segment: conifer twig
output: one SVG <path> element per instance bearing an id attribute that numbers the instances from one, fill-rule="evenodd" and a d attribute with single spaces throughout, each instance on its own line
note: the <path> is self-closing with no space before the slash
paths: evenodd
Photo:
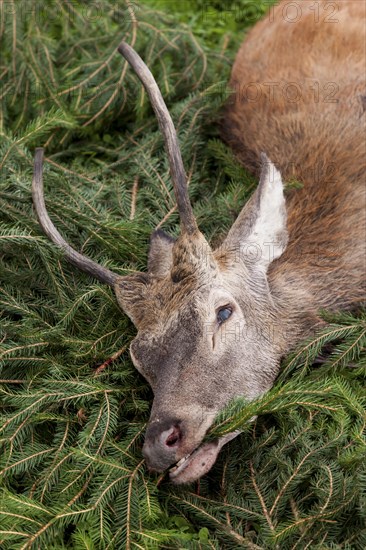
<path id="1" fill-rule="evenodd" d="M 136 206 L 136 201 L 138 189 L 139 178 L 137 175 L 134 180 L 132 189 L 131 206 L 130 214 L 129 218 L 132 222 L 135 216 Z"/>
<path id="2" fill-rule="evenodd" d="M 126 345 L 116 352 L 109 358 L 105 361 L 98 367 L 97 368 L 94 373 L 94 377 L 95 377 L 101 374 L 105 369 L 106 368 L 117 359 L 124 353 L 128 346 L 129 345 Z"/>

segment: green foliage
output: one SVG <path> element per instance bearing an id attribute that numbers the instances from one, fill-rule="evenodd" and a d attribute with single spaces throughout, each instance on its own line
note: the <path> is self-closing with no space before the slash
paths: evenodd
<path id="1" fill-rule="evenodd" d="M 197 485 L 178 489 L 146 472 L 140 449 L 152 398 L 149 387 L 132 366 L 127 351 L 135 329 L 117 307 L 112 291 L 71 268 L 40 230 L 32 209 L 30 189 L 34 146 L 46 146 L 45 177 L 46 201 L 51 216 L 61 233 L 81 251 L 121 274 L 145 269 L 148 237 L 159 223 L 173 235 L 178 231 L 175 203 L 161 136 L 146 95 L 132 72 L 115 51 L 122 37 L 133 43 L 154 72 L 177 126 L 196 216 L 207 237 L 219 240 L 256 184 L 219 139 L 217 122 L 220 108 L 228 93 L 225 87 L 235 49 L 242 38 L 242 29 L 253 24 L 270 2 L 242 0 L 229 4 L 199 1 L 195 10 L 186 2 L 156 0 L 143 4 L 104 0 L 99 3 L 54 1 L 30 2 L 21 0 L 2 4 L 0 27 L 2 82 L 0 112 L 1 219 L 0 226 L 0 450 L 0 547 L 6 550 L 47 548 L 53 550 L 144 548 L 357 549 L 366 548 L 365 503 L 365 317 L 345 314 L 330 318 L 327 327 L 288 358 L 276 386 L 260 400 L 249 405 L 237 400 L 220 415 L 208 438 L 239 428 L 243 434 L 224 448 L 213 470 Z"/>
<path id="2" fill-rule="evenodd" d="M 270 6 L 274 4 L 276 0 L 195 0 L 194 5 L 194 9 L 190 0 L 149 0 L 149 4 L 165 12 L 174 13 L 174 17 L 180 21 L 188 24 L 195 36 L 204 41 L 207 46 L 217 49 L 219 44 L 221 46 L 228 41 L 229 37 L 232 41 L 231 48 L 237 49 L 242 39 L 243 30 L 251 26 L 263 16 Z"/>

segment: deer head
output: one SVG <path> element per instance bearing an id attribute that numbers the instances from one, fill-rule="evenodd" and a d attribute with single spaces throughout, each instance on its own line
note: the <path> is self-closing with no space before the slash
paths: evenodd
<path id="1" fill-rule="evenodd" d="M 136 368 L 148 381 L 154 391 L 154 399 L 143 450 L 149 468 L 159 472 L 176 464 L 169 475 L 175 483 L 192 482 L 210 469 L 222 445 L 238 434 L 232 433 L 216 441 L 200 445 L 218 412 L 232 399 L 241 395 L 251 400 L 270 388 L 278 371 L 281 354 L 281 335 L 271 334 L 266 330 L 275 325 L 280 314 L 269 288 L 267 270 L 271 262 L 283 254 L 287 241 L 285 201 L 280 173 L 266 157 L 262 154 L 262 171 L 257 189 L 242 211 L 218 250 L 213 250 L 198 228 L 189 199 L 185 172 L 173 123 L 152 74 L 131 47 L 123 42 L 118 49 L 134 69 L 147 90 L 164 136 L 181 224 L 181 235 L 175 240 L 162 231 L 154 231 L 151 238 L 147 272 L 126 276 L 119 276 L 75 251 L 60 235 L 47 214 L 43 198 L 42 165 L 43 149 L 36 149 L 33 184 L 33 200 L 40 224 L 50 239 L 64 250 L 66 258 L 77 267 L 113 287 L 119 304 L 137 328 L 137 334 L 130 347 L 131 358 Z"/>

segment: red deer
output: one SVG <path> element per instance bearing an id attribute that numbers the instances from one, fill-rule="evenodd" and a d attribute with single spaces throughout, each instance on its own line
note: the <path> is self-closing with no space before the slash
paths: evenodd
<path id="1" fill-rule="evenodd" d="M 159 90 L 150 71 L 130 46 L 122 42 L 118 50 L 129 62 L 146 88 L 164 136 L 181 224 L 181 235 L 175 240 L 160 230 L 152 234 L 146 273 L 120 276 L 80 254 L 68 245 L 55 228 L 46 212 L 42 187 L 42 149 L 36 151 L 33 185 L 34 203 L 41 226 L 50 239 L 64 250 L 65 257 L 77 267 L 113 287 L 119 304 L 138 329 L 130 348 L 132 362 L 153 388 L 154 398 L 143 450 L 148 468 L 159 473 L 170 467 L 170 478 L 175 483 L 193 482 L 211 468 L 223 444 L 234 437 L 235 433 L 207 443 L 202 442 L 217 413 L 232 399 L 241 396 L 252 400 L 271 388 L 279 371 L 281 359 L 321 324 L 319 309 L 334 310 L 355 308 L 365 297 L 365 122 L 366 96 L 365 69 L 365 2 L 343 0 L 338 2 L 281 2 L 249 32 L 234 62 L 230 84 L 233 91 L 222 117 L 223 134 L 245 167 L 259 175 L 259 184 L 218 249 L 212 249 L 198 228 L 189 199 L 186 178 L 175 129 Z M 283 182 L 295 179 L 301 184 L 301 188 L 283 191 Z M 337 7 L 334 14 L 329 12 L 329 6 Z"/>

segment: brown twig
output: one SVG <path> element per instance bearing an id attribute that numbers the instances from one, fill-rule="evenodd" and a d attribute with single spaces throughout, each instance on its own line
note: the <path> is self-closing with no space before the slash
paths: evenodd
<path id="1" fill-rule="evenodd" d="M 127 345 L 126 345 L 116 352 L 109 358 L 100 365 L 95 371 L 94 376 L 98 376 L 102 372 L 121 355 L 122 355 L 127 348 Z"/>
<path id="2" fill-rule="evenodd" d="M 130 216 L 129 219 L 132 220 L 134 219 L 136 208 L 136 201 L 138 189 L 139 178 L 140 177 L 136 176 L 133 183 L 132 193 L 131 204 Z"/>

